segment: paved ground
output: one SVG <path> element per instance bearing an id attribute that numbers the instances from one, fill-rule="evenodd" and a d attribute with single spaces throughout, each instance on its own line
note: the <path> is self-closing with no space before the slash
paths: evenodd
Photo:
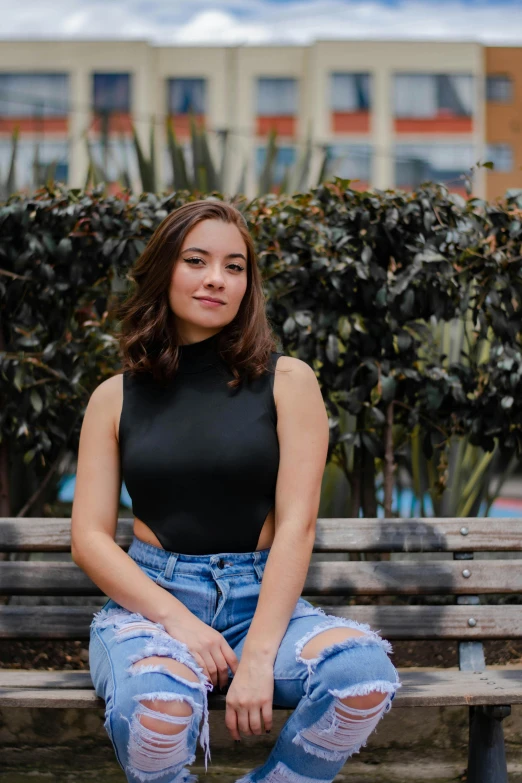
<path id="1" fill-rule="evenodd" d="M 93 764 L 93 752 L 71 752 L 70 748 L 53 747 L 41 749 L 23 748 L 9 749 L 3 748 L 0 776 L 0 783 L 57 783 L 100 783 L 126 783 L 126 778 L 119 766 L 111 756 L 112 749 L 101 747 Z M 352 758 L 335 780 L 339 783 L 455 783 L 466 780 L 460 759 L 450 759 L 445 751 L 422 758 L 418 752 L 395 750 L 388 750 Z M 200 783 L 232 783 L 266 758 L 265 753 L 253 757 L 248 766 L 243 763 L 235 765 L 229 754 L 214 753 L 206 775 L 201 761 L 191 766 L 191 772 L 198 775 Z M 522 783 L 522 759 L 519 755 L 509 763 L 509 783 Z"/>

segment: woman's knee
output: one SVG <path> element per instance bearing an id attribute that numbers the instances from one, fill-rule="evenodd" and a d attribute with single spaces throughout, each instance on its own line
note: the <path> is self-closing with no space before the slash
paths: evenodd
<path id="1" fill-rule="evenodd" d="M 325 631 L 324 627 L 312 631 L 297 643 L 297 658 L 308 665 L 310 676 L 307 694 L 313 701 L 319 701 L 329 695 L 335 698 L 325 701 L 325 710 L 313 724 L 300 730 L 292 740 L 312 754 L 330 760 L 343 760 L 361 749 L 383 716 L 389 709 L 396 690 L 400 685 L 396 670 L 388 656 L 391 646 L 374 632 L 362 628 L 330 627 Z M 307 651 L 315 656 L 308 658 L 303 654 Z"/>
<path id="2" fill-rule="evenodd" d="M 125 680 L 126 686 L 116 690 L 112 707 L 113 742 L 125 769 L 138 779 L 145 780 L 148 773 L 156 773 L 190 765 L 194 761 L 200 722 L 204 709 L 206 696 L 199 686 L 198 676 L 188 667 L 176 660 L 161 656 L 147 656 L 133 663 L 127 670 L 131 676 Z"/>
<path id="3" fill-rule="evenodd" d="M 313 677 L 315 689 L 322 689 L 337 697 L 345 705 L 362 710 L 367 710 L 372 708 L 376 711 L 392 698 L 400 685 L 397 672 L 388 655 L 392 646 L 372 631 L 368 631 L 363 628 L 342 626 L 324 629 L 319 633 L 313 635 L 301 648 L 299 655 L 301 660 L 308 664 Z"/>
<path id="4" fill-rule="evenodd" d="M 171 735 L 186 731 L 187 726 L 194 711 L 188 700 L 175 698 L 171 700 L 158 698 L 140 698 L 139 702 L 149 709 L 139 717 L 140 723 L 152 732 Z M 159 664 L 166 667 L 172 673 L 188 681 L 198 682 L 198 676 L 184 664 L 174 660 L 166 660 L 160 656 L 150 656 L 133 663 L 132 669 Z M 170 722 L 169 717 L 190 718 L 187 720 Z"/>

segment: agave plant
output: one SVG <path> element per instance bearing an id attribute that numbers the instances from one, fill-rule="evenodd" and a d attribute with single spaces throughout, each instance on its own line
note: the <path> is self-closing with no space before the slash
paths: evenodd
<path id="1" fill-rule="evenodd" d="M 155 193 L 157 188 L 156 176 L 155 153 L 155 124 L 154 117 L 151 121 L 150 134 L 150 152 L 147 158 L 133 123 L 132 128 L 132 133 L 139 169 L 141 179 L 142 191 Z"/>
<path id="2" fill-rule="evenodd" d="M 424 498 L 427 492 L 431 499 L 435 516 L 446 517 L 478 516 L 481 508 L 486 516 L 505 482 L 518 466 L 520 460 L 514 456 L 509 462 L 503 473 L 498 477 L 494 490 L 490 491 L 492 476 L 497 473 L 500 463 L 498 441 L 492 451 L 486 451 L 470 443 L 470 434 L 452 438 L 447 459 L 449 484 L 442 492 L 438 491 L 437 462 L 435 454 L 428 460 L 420 447 L 423 437 L 422 428 L 417 425 L 411 435 L 411 466 L 412 480 L 416 498 L 420 501 L 420 516 L 427 515 Z M 436 325 L 432 332 L 443 358 L 442 364 L 448 369 L 452 364 L 474 365 L 479 366 L 488 361 L 492 342 L 491 328 L 488 333 L 488 339 L 477 341 L 471 317 L 471 308 L 464 317 Z"/>
<path id="3" fill-rule="evenodd" d="M 40 147 L 38 141 L 35 142 L 34 153 L 32 166 L 33 176 L 33 186 L 35 189 L 46 185 L 52 187 L 56 177 L 56 171 L 58 164 L 58 159 L 54 159 L 50 162 L 46 164 L 40 161 Z"/>
<path id="4" fill-rule="evenodd" d="M 0 197 L 3 199 L 7 199 L 16 189 L 16 160 L 18 148 L 19 136 L 19 126 L 17 125 L 13 130 L 11 140 L 11 153 L 7 176 L 5 180 L 0 179 Z"/>
<path id="5" fill-rule="evenodd" d="M 218 164 L 213 160 L 207 130 L 203 127 L 198 127 L 192 109 L 189 114 L 190 134 L 189 151 L 178 138 L 170 116 L 166 121 L 167 150 L 170 156 L 172 171 L 172 180 L 167 186 L 180 190 L 226 193 L 230 177 L 230 133 L 228 129 L 217 130 L 220 141 L 220 158 Z M 118 171 L 116 179 L 124 187 L 132 191 L 131 169 L 127 155 L 124 135 L 120 134 L 120 147 L 124 163 L 114 160 L 110 132 L 110 112 L 104 111 L 99 114 L 100 128 L 101 160 L 94 154 L 92 141 L 86 129 L 84 136 L 87 149 L 88 166 L 84 182 L 85 188 L 114 180 L 109 173 L 109 163 L 114 163 Z M 281 193 L 294 193 L 310 187 L 310 170 L 312 155 L 312 134 L 310 125 L 303 151 L 296 163 L 288 166 L 282 179 L 276 189 Z M 150 129 L 150 150 L 146 152 L 132 123 L 132 137 L 142 191 L 156 192 L 158 188 L 155 154 L 155 123 L 153 118 Z M 276 131 L 272 130 L 268 135 L 266 159 L 256 189 L 259 196 L 275 189 L 274 169 L 279 150 Z M 17 127 L 13 133 L 10 167 L 5 182 L 0 181 L 0 196 L 5 199 L 16 190 L 15 169 L 19 132 Z M 37 187 L 53 181 L 57 160 L 44 167 L 39 160 L 39 148 L 36 142 L 33 164 L 33 185 Z M 249 161 L 245 158 L 242 163 L 238 183 L 231 190 L 235 197 L 245 193 Z M 322 182 L 327 175 L 328 152 L 325 146 L 317 183 Z"/>

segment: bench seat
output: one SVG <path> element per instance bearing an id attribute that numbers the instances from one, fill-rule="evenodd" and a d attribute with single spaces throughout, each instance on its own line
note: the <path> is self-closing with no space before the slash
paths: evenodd
<path id="1" fill-rule="evenodd" d="M 418 668 L 398 669 L 403 686 L 397 692 L 393 707 L 468 706 L 470 725 L 467 783 L 508 783 L 502 720 L 510 714 L 511 704 L 522 704 L 522 667 L 513 666 L 486 667 L 483 641 L 522 639 L 522 559 L 522 518 L 443 518 L 373 519 L 321 518 L 317 520 L 314 553 L 345 553 L 346 559 L 311 559 L 302 594 L 326 613 L 368 624 L 386 639 L 457 641 L 459 668 Z M 7 596 L 7 604 L 0 607 L 0 639 L 88 640 L 92 618 L 107 597 L 70 558 L 70 518 L 0 518 L 0 552 L 6 553 L 0 564 L 0 596 Z M 0 707 L 103 708 L 104 703 L 94 692 L 89 672 L 76 670 L 61 671 L 0 669 Z M 115 542 L 126 551 L 133 539 L 132 519 L 119 519 Z M 225 694 L 208 693 L 209 709 L 226 708 Z M 74 597 L 76 605 L 58 605 L 63 597 Z M 474 559 L 477 552 L 489 555 Z M 386 555 L 376 560 L 375 553 Z"/>
<path id="2" fill-rule="evenodd" d="M 403 685 L 397 692 L 393 707 L 495 705 L 505 701 L 511 704 L 522 704 L 522 667 L 505 668 L 499 669 L 488 669 L 484 672 L 461 672 L 455 668 L 398 668 Z M 95 695 L 89 671 L 8 670 L 0 668 L 0 706 L 74 708 L 104 708 L 104 701 Z M 208 696 L 209 709 L 225 709 L 226 695 L 211 692 Z M 274 704 L 274 709 L 282 709 Z"/>

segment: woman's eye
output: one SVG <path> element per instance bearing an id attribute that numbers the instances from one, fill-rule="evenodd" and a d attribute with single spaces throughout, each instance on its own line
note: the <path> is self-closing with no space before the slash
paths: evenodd
<path id="1" fill-rule="evenodd" d="M 243 271 L 244 267 L 238 264 L 231 264 L 230 263 L 229 268 L 234 268 L 239 272 Z M 185 261 L 189 263 L 195 261 L 193 262 L 197 262 L 203 260 L 197 257 L 192 257 L 190 258 L 186 258 Z"/>

